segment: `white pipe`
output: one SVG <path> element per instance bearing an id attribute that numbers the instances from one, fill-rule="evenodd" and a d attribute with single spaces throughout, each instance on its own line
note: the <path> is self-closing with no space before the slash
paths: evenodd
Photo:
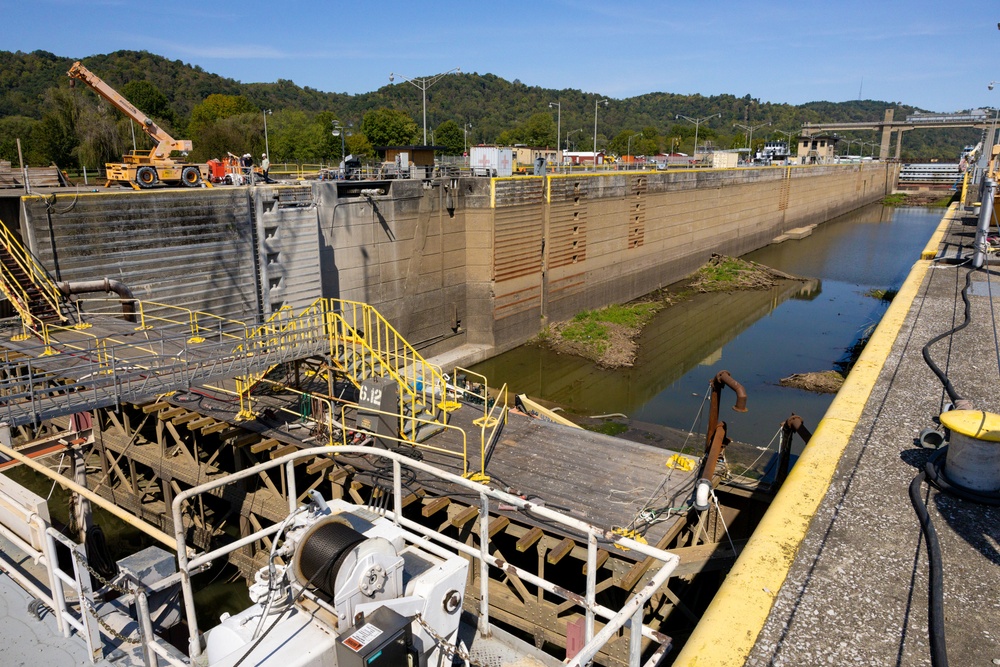
<path id="1" fill-rule="evenodd" d="M 709 507 L 709 498 L 712 488 L 711 482 L 707 479 L 701 478 L 696 483 L 696 487 L 694 507 L 699 512 L 707 510 Z"/>
<path id="2" fill-rule="evenodd" d="M 12 448 L 0 443 L 0 454 L 16 459 L 36 471 L 57 482 L 65 488 L 86 498 L 95 504 L 111 513 L 129 525 L 138 529 L 173 550 L 178 548 L 177 541 L 164 532 L 141 520 L 90 490 L 52 471 L 45 466 L 25 456 Z"/>

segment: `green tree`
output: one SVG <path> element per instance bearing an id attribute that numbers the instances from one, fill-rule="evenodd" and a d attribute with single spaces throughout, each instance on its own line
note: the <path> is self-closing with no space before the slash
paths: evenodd
<path id="1" fill-rule="evenodd" d="M 288 110 L 274 113 L 268 125 L 271 154 L 271 161 L 316 163 L 330 161 L 335 158 L 339 160 L 340 141 L 337 139 L 334 153 L 331 129 L 332 123 L 322 114 L 314 114 L 297 110 Z"/>
<path id="2" fill-rule="evenodd" d="M 34 148 L 33 142 L 29 141 L 40 121 L 22 116 L 7 116 L 0 119 L 0 160 L 8 160 L 16 169 L 18 162 L 17 139 L 21 140 L 23 158 L 28 165 L 38 165 L 43 163 L 44 156 Z"/>
<path id="3" fill-rule="evenodd" d="M 192 109 L 191 120 L 191 126 L 203 125 L 242 114 L 259 112 L 259 109 L 246 98 L 240 95 L 210 94 L 199 104 Z"/>
<path id="4" fill-rule="evenodd" d="M 237 95 L 211 94 L 206 97 L 204 101 L 194 107 L 188 132 L 193 144 L 191 159 L 201 161 L 225 155 L 230 152 L 238 155 L 248 151 L 251 155 L 259 155 L 264 149 L 263 119 L 258 109 L 244 97 Z"/>
<path id="5" fill-rule="evenodd" d="M 404 112 L 394 109 L 382 107 L 365 113 L 361 123 L 361 130 L 372 146 L 411 145 L 418 135 L 418 128 L 416 123 Z"/>
<path id="6" fill-rule="evenodd" d="M 435 131 L 435 145 L 445 148 L 441 152 L 446 155 L 461 155 L 465 147 L 465 137 L 461 128 L 452 120 L 447 120 L 438 126 Z"/>
<path id="7" fill-rule="evenodd" d="M 518 128 L 517 133 L 518 142 L 537 147 L 551 147 L 556 145 L 556 125 L 551 113 L 540 112 L 533 115 Z"/>
<path id="8" fill-rule="evenodd" d="M 349 155 L 353 155 L 360 158 L 361 157 L 370 158 L 375 156 L 375 151 L 372 145 L 364 134 L 357 133 L 346 137 L 346 150 Z"/>
<path id="9" fill-rule="evenodd" d="M 80 142 L 75 151 L 78 164 L 93 169 L 103 169 L 108 162 L 121 162 L 126 146 L 131 150 L 131 120 L 123 117 L 108 105 L 101 105 L 96 107 L 84 109 L 81 113 L 79 127 L 79 136 Z M 152 142 L 136 128 L 137 145 L 139 149 L 152 147 Z"/>
<path id="10" fill-rule="evenodd" d="M 230 153 L 237 155 L 249 152 L 257 162 L 264 149 L 264 141 L 261 116 L 256 113 L 245 113 L 198 126 L 198 132 L 192 136 L 193 150 L 189 157 L 191 161 L 204 161 L 214 157 L 220 157 Z"/>
<path id="11" fill-rule="evenodd" d="M 134 80 L 125 84 L 121 90 L 121 94 L 144 113 L 152 118 L 166 121 L 172 125 L 176 119 L 174 112 L 170 107 L 168 98 L 153 84 L 144 80 Z"/>
<path id="12" fill-rule="evenodd" d="M 46 103 L 48 110 L 33 130 L 32 140 L 47 164 L 52 163 L 64 167 L 77 164 L 73 154 L 79 143 L 77 129 L 80 116 L 80 104 L 77 97 L 71 94 L 69 90 L 56 88 L 49 91 Z"/>

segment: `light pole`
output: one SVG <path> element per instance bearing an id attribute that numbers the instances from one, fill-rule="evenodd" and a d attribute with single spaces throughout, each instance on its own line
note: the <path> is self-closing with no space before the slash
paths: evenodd
<path id="1" fill-rule="evenodd" d="M 269 160 L 270 153 L 268 140 L 267 121 L 267 116 L 272 114 L 272 112 L 269 108 L 262 111 L 263 115 L 264 124 L 265 142 L 265 152 L 268 156 Z"/>
<path id="2" fill-rule="evenodd" d="M 548 104 L 549 108 L 556 107 L 557 109 L 557 144 L 556 148 L 558 153 L 559 148 L 558 143 L 561 136 L 561 102 L 551 102 Z"/>
<path id="3" fill-rule="evenodd" d="M 597 147 L 596 140 L 597 142 L 598 107 L 602 102 L 607 109 L 608 103 L 608 99 L 601 99 L 596 101 L 595 102 L 595 112 L 594 135 L 593 149 L 594 153 L 593 162 L 595 172 L 597 169 Z"/>
<path id="4" fill-rule="evenodd" d="M 721 117 L 721 113 L 716 113 L 700 119 L 691 118 L 684 115 L 677 114 L 674 119 L 684 119 L 695 124 L 696 128 L 694 148 L 692 156 L 696 162 L 697 160 L 697 147 L 699 127 L 701 123 L 702 123 L 716 117 Z"/>
<path id="5" fill-rule="evenodd" d="M 443 77 L 451 73 L 461 73 L 461 69 L 457 67 L 446 72 L 429 77 L 411 79 L 401 74 L 398 76 L 405 81 L 413 85 L 421 90 L 423 94 L 423 142 L 426 147 L 427 143 L 427 113 L 426 90 Z M 389 76 L 390 83 L 394 82 L 395 73 L 391 72 Z"/>
<path id="6" fill-rule="evenodd" d="M 467 156 L 468 152 L 468 138 L 467 140 L 468 131 L 472 129 L 471 123 L 467 123 L 463 126 L 464 144 L 464 152 Z"/>
<path id="7" fill-rule="evenodd" d="M 346 163 L 345 142 L 345 137 L 346 131 L 339 120 L 333 120 L 333 131 L 332 133 L 334 137 L 340 136 L 342 145 L 342 150 L 341 161 Z"/>
<path id="8" fill-rule="evenodd" d="M 748 144 L 748 160 L 751 164 L 753 163 L 752 144 L 752 135 L 755 130 L 766 126 L 770 126 L 772 122 L 767 122 L 755 125 L 746 125 L 734 123 L 734 127 L 738 127 L 743 129 L 749 133 Z"/>
<path id="9" fill-rule="evenodd" d="M 583 127 L 578 129 L 567 132 L 566 139 L 566 150 L 569 150 L 570 143 L 569 141 L 569 137 L 574 133 L 583 131 Z"/>
<path id="10" fill-rule="evenodd" d="M 627 164 L 631 164 L 631 153 L 630 148 L 632 139 L 635 137 L 642 137 L 643 133 L 641 132 L 637 134 L 630 134 L 628 138 L 627 153 L 628 157 Z"/>

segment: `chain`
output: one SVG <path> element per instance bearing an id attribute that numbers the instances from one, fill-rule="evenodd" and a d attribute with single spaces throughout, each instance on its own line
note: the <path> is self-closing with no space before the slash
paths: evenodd
<path id="1" fill-rule="evenodd" d="M 415 615 L 415 619 L 418 623 L 431 637 L 444 654 L 452 659 L 457 658 L 474 667 L 487 667 L 482 664 L 472 659 L 471 655 L 464 649 L 457 645 L 450 642 L 441 636 L 426 623 L 419 613 Z"/>
<path id="2" fill-rule="evenodd" d="M 140 644 L 141 640 L 131 638 L 120 633 L 111 626 L 99 616 L 96 609 L 86 596 L 82 596 L 80 600 L 82 606 L 96 619 L 99 624 L 107 633 L 120 641 L 131 644 Z M 75 550 L 71 550 L 76 562 L 87 570 L 91 576 L 100 582 L 102 586 L 110 588 L 123 595 L 134 595 L 135 591 L 124 588 L 106 579 L 101 575 Z"/>
<path id="3" fill-rule="evenodd" d="M 135 591 L 120 586 L 106 579 L 95 570 L 76 550 L 71 550 L 78 564 L 83 566 L 89 573 L 93 577 L 99 581 L 103 587 L 108 587 L 123 595 L 134 595 Z"/>
<path id="4" fill-rule="evenodd" d="M 111 626 L 99 616 L 95 607 L 85 597 L 81 597 L 81 605 L 94 617 L 102 628 L 110 635 L 122 642 L 130 644 L 138 644 L 142 643 L 140 639 L 134 639 L 120 633 Z"/>

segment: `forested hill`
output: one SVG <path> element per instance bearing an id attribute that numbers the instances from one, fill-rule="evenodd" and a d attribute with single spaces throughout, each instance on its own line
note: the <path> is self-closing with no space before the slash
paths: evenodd
<path id="1" fill-rule="evenodd" d="M 361 124 L 367 113 L 381 109 L 395 109 L 408 115 L 406 131 L 413 132 L 422 119 L 421 94 L 416 87 L 399 82 L 359 95 L 323 92 L 288 81 L 246 84 L 209 73 L 199 67 L 146 52 L 122 51 L 82 58 L 85 65 L 179 137 L 192 138 L 201 159 L 231 144 L 260 144 L 252 114 L 271 109 L 269 124 L 271 152 L 281 159 L 305 161 L 339 157 L 340 143 L 329 136 L 330 121 L 335 118 L 352 127 L 348 147 L 363 152 L 368 148 L 361 134 L 378 134 Z M 650 153 L 670 149 L 692 152 L 694 125 L 675 118 L 679 113 L 694 118 L 722 114 L 701 126 L 699 138 L 724 148 L 746 146 L 746 136 L 734 124 L 772 124 L 755 132 L 754 141 L 781 137 L 775 130 L 794 133 L 806 122 L 865 121 L 880 119 L 887 108 L 894 107 L 897 119 L 919 109 L 883 101 L 814 102 L 798 106 L 760 101 L 750 95 L 701 96 L 659 92 L 618 100 L 600 109 L 598 148 L 624 153 L 626 138 L 632 153 Z M 12 159 L 13 139 L 19 136 L 34 161 L 52 161 L 70 166 L 110 157 L 121 151 L 122 123 L 91 91 L 70 91 L 70 80 L 65 74 L 75 59 L 40 51 L 29 53 L 0 51 L 0 159 Z M 554 90 L 508 81 L 490 74 L 466 73 L 442 77 L 428 93 L 428 129 L 441 131 L 434 142 L 457 151 L 465 143 L 556 143 L 555 111 L 548 103 L 561 102 L 563 145 L 569 133 L 571 144 L 581 150 L 591 150 L 596 93 L 572 89 Z M 955 158 L 963 144 L 978 142 L 979 132 L 969 129 L 908 132 L 904 139 L 904 159 Z M 874 131 L 850 137 L 877 141 Z M 244 115 L 242 126 L 234 117 Z M 251 147 L 234 145 L 232 151 Z M 206 109 L 208 96 L 216 96 Z"/>

